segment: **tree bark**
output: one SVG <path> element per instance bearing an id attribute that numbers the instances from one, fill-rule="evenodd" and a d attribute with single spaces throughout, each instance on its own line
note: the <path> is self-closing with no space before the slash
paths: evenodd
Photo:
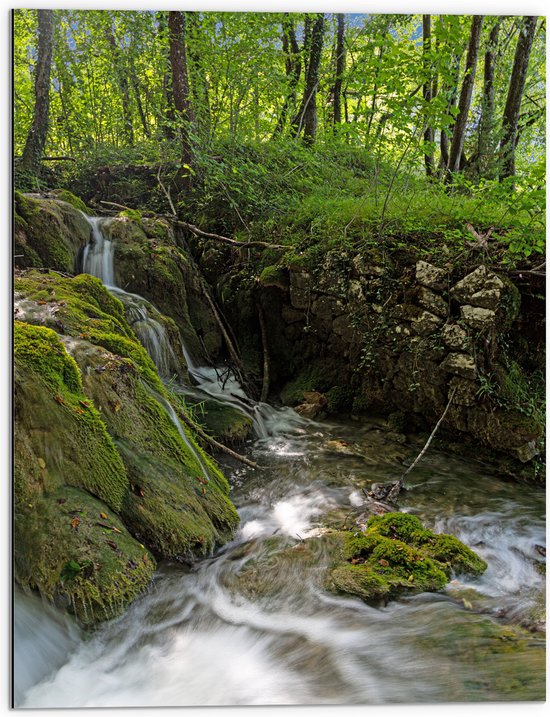
<path id="1" fill-rule="evenodd" d="M 180 134 L 182 146 L 181 165 L 174 180 L 175 188 L 177 192 L 189 187 L 191 179 L 191 172 L 189 168 L 193 166 L 194 160 L 194 155 L 191 137 L 192 126 L 194 122 L 194 115 L 190 99 L 189 82 L 188 78 L 186 48 L 186 21 L 185 14 L 180 11 L 169 11 L 168 19 L 170 62 L 172 77 L 172 90 L 174 101 L 174 105 L 180 125 Z"/>
<path id="2" fill-rule="evenodd" d="M 527 16 L 523 18 L 517 43 L 514 61 L 502 123 L 502 137 L 500 145 L 500 160 L 502 164 L 502 169 L 500 173 L 500 180 L 515 175 L 515 156 L 516 140 L 518 132 L 518 122 L 530 55 L 538 18 L 538 16 Z"/>
<path id="3" fill-rule="evenodd" d="M 35 99 L 32 122 L 28 132 L 21 161 L 17 170 L 22 173 L 36 176 L 39 172 L 42 157 L 47 137 L 49 125 L 50 83 L 53 48 L 53 10 L 37 10 L 38 22 L 38 42 L 34 89 Z"/>
<path id="4" fill-rule="evenodd" d="M 317 104 L 316 99 L 319 80 L 319 74 L 324 35 L 324 14 L 320 13 L 316 17 L 311 28 L 310 47 L 309 58 L 307 64 L 306 80 L 303 97 L 300 109 L 293 123 L 297 128 L 297 135 L 303 128 L 304 142 L 309 145 L 314 144 L 317 128 Z"/>
<path id="5" fill-rule="evenodd" d="M 123 123 L 123 134 L 127 145 L 133 146 L 134 142 L 134 137 L 129 86 L 129 83 L 126 69 L 122 65 L 121 51 L 117 44 L 112 25 L 109 25 L 106 30 L 106 34 L 112 51 L 111 61 L 114 69 L 114 73 L 121 93 L 121 99 Z"/>
<path id="6" fill-rule="evenodd" d="M 431 62 L 430 54 L 431 52 L 431 15 L 423 15 L 423 67 L 425 74 L 425 82 L 423 88 L 423 95 L 426 106 L 432 101 L 434 88 L 432 73 L 430 70 Z M 427 119 L 424 134 L 424 141 L 425 145 L 424 158 L 427 177 L 434 175 L 434 152 L 433 145 L 435 137 L 435 131 L 430 119 Z"/>
<path id="7" fill-rule="evenodd" d="M 296 91 L 301 73 L 301 57 L 295 31 L 294 24 L 288 13 L 286 13 L 282 22 L 282 45 L 285 58 L 285 69 L 287 81 L 287 93 L 273 134 L 273 138 L 280 136 L 284 130 L 289 111 L 295 107 L 296 99 Z"/>
<path id="8" fill-rule="evenodd" d="M 193 110 L 196 117 L 196 125 L 202 141 L 209 143 L 211 132 L 211 115 L 209 91 L 209 87 L 200 46 L 201 29 L 199 12 L 187 12 L 188 41 L 187 46 L 189 61 L 189 76 L 191 88 Z"/>
<path id="9" fill-rule="evenodd" d="M 484 18 L 480 15 L 474 15 L 472 21 L 464 78 L 461 90 L 458 107 L 459 111 L 455 124 L 450 152 L 449 163 L 449 169 L 450 173 L 459 171 L 464 147 L 465 133 L 472 97 L 478 56 L 481 33 Z"/>
<path id="10" fill-rule="evenodd" d="M 502 18 L 498 18 L 491 30 L 484 60 L 484 74 L 483 93 L 479 131 L 478 150 L 476 160 L 476 170 L 480 176 L 485 176 L 490 172 L 491 159 L 494 149 L 493 135 L 494 131 L 495 89 L 495 64 Z"/>
<path id="11" fill-rule="evenodd" d="M 345 15 L 340 12 L 337 16 L 337 30 L 336 53 L 336 64 L 335 79 L 333 93 L 333 115 L 334 127 L 342 122 L 342 89 L 346 58 L 345 55 Z"/>

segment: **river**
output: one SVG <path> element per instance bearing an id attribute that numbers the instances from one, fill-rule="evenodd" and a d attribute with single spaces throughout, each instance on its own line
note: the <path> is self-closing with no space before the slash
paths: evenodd
<path id="1" fill-rule="evenodd" d="M 545 491 L 505 481 L 470 455 L 458 457 L 431 449 L 407 479 L 407 491 L 399 496 L 399 508 L 417 515 L 432 530 L 453 533 L 487 560 L 488 570 L 478 579 L 456 576 L 444 591 L 402 598 L 386 605 L 370 606 L 355 598 L 333 595 L 323 588 L 323 577 L 331 557 L 322 536 L 327 529 L 351 525 L 361 511 L 364 493 L 375 482 L 395 481 L 422 448 L 419 439 L 405 442 L 377 421 L 310 422 L 289 409 L 276 409 L 263 404 L 252 409 L 256 417 L 256 436 L 244 447 L 247 455 L 265 468 L 262 472 L 238 463 L 224 463 L 241 523 L 235 539 L 213 556 L 191 567 L 161 563 L 152 586 L 122 617 L 87 633 L 32 595 L 15 594 L 15 700 L 18 707 L 69 707 L 357 704 L 528 701 L 545 699 L 545 639 L 538 622 L 544 600 Z M 210 369 L 193 369 L 204 383 L 194 390 L 221 394 Z"/>

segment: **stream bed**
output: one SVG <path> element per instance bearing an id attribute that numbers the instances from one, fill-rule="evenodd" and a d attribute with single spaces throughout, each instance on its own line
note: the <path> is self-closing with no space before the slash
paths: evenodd
<path id="1" fill-rule="evenodd" d="M 250 442 L 246 454 L 266 468 L 262 472 L 237 464 L 224 466 L 232 486 L 231 496 L 242 518 L 236 538 L 212 557 L 190 568 L 162 563 L 149 592 L 133 604 L 125 615 L 85 634 L 69 619 L 44 606 L 37 597 L 15 593 L 15 700 L 18 707 L 340 704 L 545 700 L 544 575 L 545 491 L 506 482 L 491 473 L 491 469 L 467 457 L 450 456 L 432 449 L 408 477 L 408 490 L 399 497 L 399 509 L 414 513 L 434 531 L 453 533 L 487 560 L 489 568 L 479 579 L 455 577 L 445 591 L 402 598 L 383 606 L 370 606 L 357 599 L 331 594 L 323 588 L 323 575 L 331 559 L 326 540 L 316 538 L 329 527 L 349 526 L 361 510 L 363 491 L 374 482 L 394 481 L 420 450 L 421 441 L 409 445 L 375 422 L 316 423 L 302 419 L 289 409 L 271 409 L 265 422 L 267 435 Z"/>

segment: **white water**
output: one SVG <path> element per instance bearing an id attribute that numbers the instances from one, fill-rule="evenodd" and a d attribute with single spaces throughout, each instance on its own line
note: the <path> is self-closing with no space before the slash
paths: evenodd
<path id="1" fill-rule="evenodd" d="M 82 272 L 87 273 L 101 279 L 106 286 L 115 286 L 115 280 L 113 256 L 114 250 L 113 243 L 105 235 L 103 228 L 108 220 L 100 217 L 86 216 L 86 218 L 90 224 L 92 232 L 92 236 L 91 240 L 84 248 L 82 256 Z"/>
<path id="2" fill-rule="evenodd" d="M 444 593 L 416 595 L 376 609 L 352 598 L 337 597 L 323 589 L 323 575 L 331 556 L 316 542 L 311 548 L 315 559 L 301 563 L 302 540 L 322 533 L 322 526 L 340 511 L 340 521 L 361 502 L 362 490 L 374 481 L 391 480 L 402 471 L 401 461 L 392 457 L 404 448 L 374 441 L 376 432 L 351 423 L 340 427 L 313 424 L 289 410 L 251 402 L 231 374 L 226 379 L 213 369 L 189 365 L 198 390 L 254 416 L 257 437 L 251 456 L 267 468 L 260 474 L 243 467 L 231 471 L 232 499 L 239 509 L 242 524 L 234 540 L 217 555 L 196 565 L 190 573 L 172 565 L 162 565 L 150 592 L 134 603 L 124 616 L 87 635 L 36 599 L 18 593 L 15 631 L 16 705 L 23 707 L 60 707 L 395 703 L 542 699 L 542 688 L 535 678 L 543 669 L 541 636 L 526 637 L 527 650 L 511 653 L 508 644 L 489 630 L 502 617 L 519 623 L 544 596 L 544 579 L 535 567 L 542 561 L 535 547 L 545 543 L 544 496 L 502 483 L 475 464 L 432 453 L 411 475 L 411 490 L 404 496 L 402 508 L 418 515 L 434 530 L 454 533 L 488 560 L 488 571 L 478 580 L 458 576 Z M 326 448 L 342 440 L 354 448 L 347 456 Z M 185 439 L 186 435 L 171 405 L 164 406 Z"/>

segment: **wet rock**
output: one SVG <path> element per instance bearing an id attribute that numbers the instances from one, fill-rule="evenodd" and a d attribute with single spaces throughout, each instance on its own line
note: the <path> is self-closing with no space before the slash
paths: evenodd
<path id="1" fill-rule="evenodd" d="M 436 290 L 443 290 L 447 285 L 447 271 L 421 260 L 416 263 L 416 280 L 422 285 L 428 288 Z"/>
<path id="2" fill-rule="evenodd" d="M 442 329 L 442 334 L 441 334 L 443 343 L 449 348 L 455 351 L 464 351 L 468 349 L 470 345 L 470 341 L 467 332 L 462 327 L 457 324 L 446 324 Z"/>
<path id="3" fill-rule="evenodd" d="M 465 305 L 460 308 L 461 317 L 468 326 L 477 330 L 482 330 L 490 328 L 495 324 L 496 318 L 496 314 L 494 310 L 469 305 Z"/>
<path id="4" fill-rule="evenodd" d="M 448 306 L 446 301 L 438 294 L 425 287 L 421 286 L 418 292 L 418 303 L 424 308 L 431 313 L 444 318 L 448 315 Z"/>
<path id="5" fill-rule="evenodd" d="M 454 405 L 467 406 L 474 406 L 477 402 L 477 393 L 480 385 L 475 381 L 466 379 L 456 375 L 449 383 L 450 391 L 455 390 L 453 401 Z"/>
<path id="6" fill-rule="evenodd" d="M 303 395 L 304 399 L 303 403 L 295 407 L 295 411 L 304 417 L 312 419 L 318 417 L 323 413 L 327 403 L 327 398 L 319 392 L 315 391 L 304 391 Z"/>
<path id="7" fill-rule="evenodd" d="M 449 353 L 440 365 L 441 368 L 450 373 L 472 380 L 476 379 L 477 375 L 477 368 L 474 360 L 470 355 L 459 353 Z"/>

